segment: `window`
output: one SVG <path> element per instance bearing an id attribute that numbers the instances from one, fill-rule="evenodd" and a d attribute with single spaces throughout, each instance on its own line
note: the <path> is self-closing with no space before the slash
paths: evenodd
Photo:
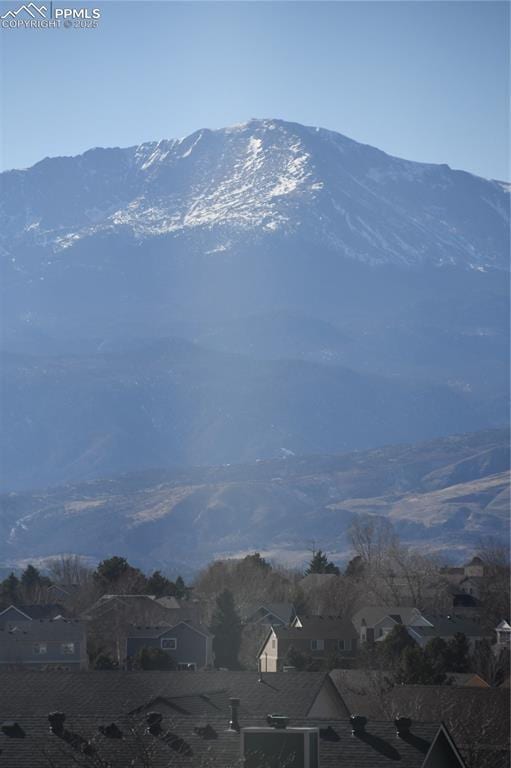
<path id="1" fill-rule="evenodd" d="M 65 655 L 73 655 L 75 652 L 75 643 L 73 642 L 65 642 L 67 643 L 62 643 L 60 647 L 61 653 Z"/>
<path id="2" fill-rule="evenodd" d="M 348 640 L 340 639 L 338 642 L 338 650 L 340 651 L 344 651 L 351 650 L 351 641 L 349 638 Z"/>
<path id="3" fill-rule="evenodd" d="M 161 641 L 161 648 L 165 650 L 176 650 L 177 646 L 177 639 L 175 638 L 162 638 Z"/>
<path id="4" fill-rule="evenodd" d="M 33 647 L 33 651 L 34 655 L 43 655 L 47 653 L 47 644 L 42 642 L 40 643 L 35 643 Z"/>
<path id="5" fill-rule="evenodd" d="M 271 645 L 271 646 L 273 650 L 276 646 L 276 642 L 275 638 L 272 638 Z"/>
<path id="6" fill-rule="evenodd" d="M 320 650 L 324 650 L 324 640 L 311 640 L 310 643 L 310 647 L 312 651 Z"/>

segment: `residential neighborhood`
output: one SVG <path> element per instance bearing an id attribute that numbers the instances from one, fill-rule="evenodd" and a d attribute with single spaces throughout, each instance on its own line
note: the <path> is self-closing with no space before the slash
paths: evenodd
<path id="1" fill-rule="evenodd" d="M 273 754 L 299 739 L 321 768 L 392 765 L 397 759 L 407 766 L 469 768 L 506 768 L 509 757 L 509 656 L 511 628 L 508 618 L 500 618 L 505 572 L 498 566 L 482 563 L 475 557 L 463 568 L 416 573 L 414 578 L 422 580 L 422 600 L 394 602 L 392 588 L 378 598 L 383 581 L 395 585 L 396 575 L 354 561 L 341 574 L 321 552 L 313 555 L 307 575 L 278 569 L 256 553 L 239 560 L 213 562 L 190 584 L 155 573 L 147 575 L 117 556 L 83 572 L 75 584 L 51 578 L 29 565 L 19 578 L 13 573 L 0 584 L 0 717 L 5 719 L 0 738 L 0 766 L 68 766 L 65 760 L 79 748 L 92 765 L 125 766 L 111 757 L 115 738 L 129 754 L 149 750 L 148 765 L 163 766 L 171 749 L 173 765 L 202 766 L 206 753 L 210 768 L 231 768 L 242 758 L 245 765 L 259 768 L 267 763 L 252 762 L 247 745 L 257 742 L 270 766 L 282 767 Z M 441 613 L 450 600 L 452 581 L 468 579 L 481 579 L 479 597 L 470 612 Z M 430 584 L 438 594 L 442 582 L 446 599 L 432 605 Z M 28 763 L 33 749 L 52 758 Z"/>

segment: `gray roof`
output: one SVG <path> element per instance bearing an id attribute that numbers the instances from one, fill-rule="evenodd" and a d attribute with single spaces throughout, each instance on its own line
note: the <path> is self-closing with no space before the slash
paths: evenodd
<path id="1" fill-rule="evenodd" d="M 0 628 L 0 641 L 11 639 L 24 639 L 31 640 L 35 642 L 45 640 L 50 641 L 54 640 L 58 641 L 73 640 L 85 635 L 85 625 L 78 620 L 70 619 L 54 619 L 44 620 L 42 619 L 29 622 L 25 622 L 15 629 Z"/>
<path id="2" fill-rule="evenodd" d="M 199 624 L 186 620 L 181 620 L 171 625 L 148 626 L 140 625 L 131 625 L 127 630 L 127 638 L 148 638 L 155 639 L 183 624 L 185 624 L 200 633 L 209 637 L 213 637 L 213 636 L 205 625 Z"/>
<path id="3" fill-rule="evenodd" d="M 372 719 L 391 719 L 399 714 L 421 721 L 436 721 L 440 719 L 446 723 L 460 748 L 474 749 L 484 755 L 489 754 L 488 763 L 481 757 L 480 765 L 489 768 L 500 765 L 500 756 L 509 749 L 509 691 L 498 688 L 462 687 L 455 685 L 431 686 L 407 685 L 392 686 L 390 672 L 370 670 L 332 670 L 330 676 L 348 711 L 352 714 L 360 714 Z"/>
<path id="4" fill-rule="evenodd" d="M 256 603 L 251 605 L 245 612 L 245 619 L 250 619 L 255 613 L 261 609 L 265 609 L 269 613 L 278 617 L 286 623 L 289 623 L 292 619 L 295 613 L 294 606 L 292 602 L 283 602 L 281 603 Z"/>
<path id="5" fill-rule="evenodd" d="M 275 627 L 273 628 L 278 638 L 284 640 L 303 639 L 321 639 L 325 640 L 332 639 L 356 639 L 358 636 L 353 624 L 348 620 L 336 617 L 324 616 L 299 616 L 303 627 Z"/>
<path id="6" fill-rule="evenodd" d="M 201 716 L 215 715 L 227 709 L 230 696 L 241 699 L 240 711 L 246 716 L 262 716 L 272 712 L 285 712 L 291 717 L 306 717 L 323 686 L 331 684 L 323 672 L 274 673 L 265 675 L 263 683 L 258 682 L 258 674 L 254 672 L 226 672 L 214 671 L 178 672 L 98 671 L 67 673 L 54 672 L 50 673 L 23 671 L 16 672 L 0 671 L 0 717 L 8 718 L 19 715 L 44 714 L 54 710 L 65 711 L 75 714 L 91 714 L 126 713 L 148 706 L 157 699 L 165 699 L 169 707 L 178 706 L 181 710 L 192 711 Z"/>
<path id="7" fill-rule="evenodd" d="M 181 768 L 195 768 L 206 765 L 210 768 L 235 768 L 240 765 L 240 734 L 227 729 L 228 717 L 210 717 L 202 721 L 176 714 L 162 719 L 161 726 L 164 738 L 156 738 L 147 732 L 146 719 L 128 719 L 116 713 L 104 717 L 67 715 L 64 725 L 67 739 L 50 734 L 48 719 L 44 716 L 19 718 L 18 722 L 25 734 L 25 738 L 10 738 L 0 731 L 1 764 L 6 768 L 47 768 L 49 763 L 45 755 L 50 756 L 51 764 L 57 768 L 69 768 L 79 755 L 80 765 L 85 765 L 82 745 L 89 743 L 104 763 L 116 768 L 125 768 L 137 754 L 140 760 L 137 764 L 143 765 L 142 754 L 151 753 L 151 765 L 157 768 L 167 768 L 171 765 Z M 320 760 L 321 768 L 387 768 L 398 765 L 402 768 L 422 768 L 426 754 L 440 727 L 438 723 L 413 723 L 409 739 L 398 738 L 394 724 L 390 722 L 373 722 L 368 724 L 365 737 L 352 737 L 350 723 L 346 721 L 319 720 L 314 722 L 297 719 L 290 723 L 290 727 L 317 726 L 320 732 Z M 122 739 L 108 738 L 100 731 L 114 723 L 122 734 Z M 241 727 L 267 726 L 265 719 L 241 718 Z"/>
<path id="8" fill-rule="evenodd" d="M 412 606 L 366 606 L 356 612 L 352 618 L 353 624 L 359 629 L 362 624 L 362 619 L 365 619 L 367 626 L 373 626 L 387 616 L 400 617 L 395 619 L 399 623 L 409 625 L 413 617 L 417 612 L 421 613 L 418 609 Z"/>
<path id="9" fill-rule="evenodd" d="M 413 629 L 424 637 L 440 637 L 452 636 L 457 633 L 462 633 L 468 637 L 492 636 L 493 632 L 485 632 L 481 624 L 472 620 L 456 616 L 439 616 L 431 614 L 424 614 L 424 616 L 434 627 L 426 627 L 422 626 L 416 627 L 412 625 Z"/>
<path id="10" fill-rule="evenodd" d="M 66 609 L 61 604 L 53 603 L 55 604 L 41 605 L 4 604 L 4 605 L 0 607 L 0 623 L 2 622 L 3 618 L 2 614 L 10 608 L 14 608 L 33 619 L 49 619 L 54 618 L 59 615 L 65 615 Z M 20 620 L 24 619 L 20 616 Z"/>

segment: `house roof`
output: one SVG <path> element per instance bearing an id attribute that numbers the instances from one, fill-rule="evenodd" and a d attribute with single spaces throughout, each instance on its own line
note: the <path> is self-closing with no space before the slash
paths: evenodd
<path id="1" fill-rule="evenodd" d="M 388 616 L 394 617 L 394 620 L 405 625 L 409 625 L 417 614 L 423 615 L 418 609 L 412 606 L 366 606 L 356 612 L 352 618 L 353 623 L 358 630 L 362 625 L 363 618 L 368 626 L 373 626 L 383 619 Z"/>
<path id="2" fill-rule="evenodd" d="M 182 606 L 175 596 L 163 596 L 163 597 L 157 598 L 156 602 L 161 605 L 165 608 L 171 610 L 180 610 Z"/>
<path id="3" fill-rule="evenodd" d="M 190 706 L 198 716 L 214 715 L 227 708 L 229 698 L 233 697 L 241 699 L 240 712 L 245 716 L 265 716 L 269 713 L 284 712 L 291 717 L 306 717 L 324 685 L 332 686 L 327 676 L 320 672 L 275 673 L 264 675 L 264 682 L 258 682 L 258 674 L 254 672 L 241 672 L 199 671 L 192 673 L 185 672 L 93 671 L 85 673 L 48 673 L 24 671 L 14 672 L 0 671 L 0 717 L 45 714 L 52 710 L 67 711 L 74 714 L 89 714 L 128 713 L 151 705 L 156 699 L 165 700 L 171 709 L 175 705 L 187 711 Z"/>
<path id="4" fill-rule="evenodd" d="M 135 755 L 150 752 L 152 765 L 156 768 L 166 768 L 170 765 L 185 768 L 207 765 L 211 768 L 234 768 L 240 764 L 240 735 L 235 731 L 228 731 L 228 715 L 211 717 L 203 721 L 177 715 L 161 718 L 162 739 L 148 733 L 145 719 L 133 720 L 116 714 L 103 717 L 67 715 L 64 725 L 67 733 L 67 740 L 50 733 L 47 716 L 26 716 L 17 720 L 26 738 L 10 738 L 0 731 L 0 748 L 2 752 L 2 767 L 11 768 L 48 768 L 48 756 L 54 768 L 69 768 L 77 754 L 83 759 L 83 745 L 89 742 L 104 762 L 115 768 L 124 768 Z M 349 768 L 386 768 L 397 764 L 402 768 L 422 768 L 427 753 L 440 730 L 439 723 L 413 723 L 409 738 L 398 738 L 393 722 L 371 722 L 367 724 L 365 737 L 353 737 L 349 721 L 307 721 L 296 719 L 290 723 L 290 727 L 311 726 L 319 727 L 320 768 L 337 768 L 341 764 Z M 100 730 L 113 724 L 117 726 L 124 738 L 107 738 Z M 265 719 L 240 718 L 241 727 L 267 726 Z"/>
<path id="5" fill-rule="evenodd" d="M 267 614 L 271 614 L 278 617 L 285 623 L 289 623 L 294 615 L 295 611 L 293 603 L 289 602 L 283 602 L 281 603 L 257 603 L 250 605 L 245 614 L 245 620 L 250 620 L 259 610 L 263 609 Z"/>
<path id="6" fill-rule="evenodd" d="M 500 765 L 501 757 L 509 748 L 509 691 L 496 688 L 451 685 L 435 686 L 404 685 L 392 686 L 389 672 L 373 670 L 332 670 L 330 676 L 348 711 L 352 714 L 360 714 L 370 718 L 393 718 L 399 714 L 421 721 L 436 721 L 440 719 L 446 723 L 459 747 L 489 755 L 487 763 L 481 761 L 481 766 L 492 768 Z M 508 766 L 506 762 L 502 761 L 502 766 Z"/>
<path id="7" fill-rule="evenodd" d="M 184 624 L 197 632 L 206 636 L 207 637 L 213 637 L 208 628 L 201 624 L 197 624 L 193 622 L 181 620 L 172 625 L 149 626 L 139 625 L 132 625 L 127 629 L 127 638 L 147 638 L 156 639 L 176 628 L 180 625 Z"/>
<path id="8" fill-rule="evenodd" d="M 291 640 L 298 639 L 302 640 L 313 639 L 355 639 L 359 636 L 352 623 L 348 620 L 336 617 L 324 616 L 300 616 L 301 627 L 272 627 L 279 640 Z"/>
<path id="9" fill-rule="evenodd" d="M 24 622 L 18 627 L 10 629 L 0 627 L 0 643 L 24 641 L 30 642 L 47 641 L 56 641 L 75 640 L 85 634 L 85 625 L 78 620 L 70 619 L 41 619 L 36 621 Z"/>
<path id="10" fill-rule="evenodd" d="M 0 624 L 2 621 L 2 615 L 12 608 L 20 612 L 31 619 L 47 619 L 54 618 L 59 615 L 63 615 L 66 610 L 63 606 L 57 603 L 44 605 L 20 605 L 22 604 L 14 605 L 12 604 L 0 606 Z M 20 620 L 23 618 L 21 615 Z"/>
<path id="11" fill-rule="evenodd" d="M 414 630 L 424 637 L 448 636 L 452 636 L 457 633 L 462 633 L 468 637 L 473 637 L 490 636 L 492 633 L 485 632 L 481 624 L 466 618 L 455 616 L 438 616 L 431 614 L 424 614 L 424 617 L 433 625 L 432 627 L 416 626 L 412 625 Z"/>

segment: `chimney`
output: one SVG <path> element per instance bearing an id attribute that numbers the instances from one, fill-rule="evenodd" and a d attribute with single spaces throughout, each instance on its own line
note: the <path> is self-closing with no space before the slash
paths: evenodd
<path id="1" fill-rule="evenodd" d="M 356 736 L 360 736 L 365 734 L 365 727 L 367 723 L 367 719 L 366 717 L 354 714 L 350 716 L 350 721 L 352 729 L 352 735 Z"/>
<path id="2" fill-rule="evenodd" d="M 394 721 L 396 728 L 396 734 L 399 738 L 403 738 L 409 735 L 412 723 L 411 719 L 404 717 L 398 716 Z"/>
<path id="3" fill-rule="evenodd" d="M 287 716 L 279 715 L 273 715 L 269 714 L 266 719 L 269 726 L 277 730 L 285 730 L 289 722 L 289 718 Z"/>
<path id="4" fill-rule="evenodd" d="M 58 736 L 62 736 L 64 729 L 64 723 L 66 719 L 66 715 L 61 712 L 56 711 L 48 714 L 48 719 L 50 726 L 50 731 L 54 734 Z"/>
<path id="5" fill-rule="evenodd" d="M 229 698 L 230 708 L 230 718 L 228 731 L 234 731 L 239 732 L 240 728 L 238 717 L 238 708 L 240 704 L 240 698 Z"/>

